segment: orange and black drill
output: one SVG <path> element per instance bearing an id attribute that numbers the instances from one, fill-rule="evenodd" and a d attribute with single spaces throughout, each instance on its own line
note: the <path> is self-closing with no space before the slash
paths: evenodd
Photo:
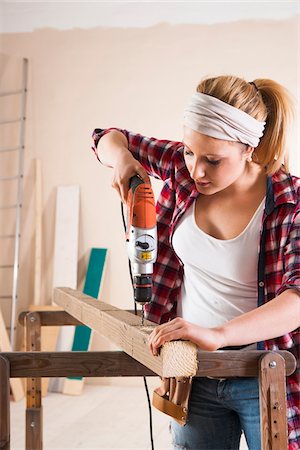
<path id="1" fill-rule="evenodd" d="M 135 176 L 130 179 L 129 191 L 127 201 L 126 239 L 127 243 L 128 255 L 131 265 L 133 281 L 134 299 L 136 303 L 142 305 L 142 326 L 144 322 L 144 312 L 143 308 L 146 303 L 150 302 L 152 294 L 152 284 L 153 264 L 155 263 L 157 255 L 157 240 L 156 217 L 156 212 L 154 195 L 150 182 L 144 182 L 139 176 Z"/>

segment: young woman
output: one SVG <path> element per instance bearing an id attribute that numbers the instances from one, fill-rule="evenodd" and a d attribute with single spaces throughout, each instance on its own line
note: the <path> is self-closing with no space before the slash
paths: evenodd
<path id="1" fill-rule="evenodd" d="M 126 200 L 129 179 L 136 174 L 146 180 L 151 176 L 160 178 L 165 183 L 157 203 L 157 220 L 159 244 L 157 261 L 153 278 L 153 298 L 146 311 L 147 318 L 160 324 L 150 336 L 150 347 L 154 355 L 165 342 L 176 339 L 186 339 L 196 343 L 201 350 L 213 350 L 224 348 L 256 348 L 270 350 L 289 350 L 299 357 L 300 291 L 299 202 L 300 180 L 288 172 L 286 140 L 293 107 L 286 89 L 273 80 L 259 79 L 249 83 L 235 76 L 221 76 L 202 80 L 184 112 L 182 142 L 155 139 L 115 128 L 94 130 L 94 150 L 101 163 L 114 168 L 113 187 L 117 189 L 123 201 Z M 207 378 L 194 378 L 190 397 L 188 421 L 184 428 L 172 421 L 172 429 L 174 448 L 201 450 L 238 449 L 242 430 L 251 450 L 260 450 L 258 383 L 256 378 L 215 379 Z M 289 450 L 300 449 L 299 390 L 299 371 L 287 379 Z"/>

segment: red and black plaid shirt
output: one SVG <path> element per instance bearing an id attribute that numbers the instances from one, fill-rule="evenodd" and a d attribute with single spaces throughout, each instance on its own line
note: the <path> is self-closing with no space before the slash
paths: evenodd
<path id="1" fill-rule="evenodd" d="M 164 183 L 157 205 L 158 255 L 153 274 L 153 297 L 151 303 L 146 306 L 146 318 L 157 323 L 163 323 L 176 316 L 177 299 L 179 298 L 183 274 L 183 268 L 172 247 L 171 242 L 174 229 L 179 219 L 191 205 L 199 194 L 193 181 L 190 177 L 183 158 L 183 143 L 179 142 L 145 137 L 141 135 L 117 128 L 97 129 L 93 132 L 94 145 L 93 149 L 98 159 L 97 146 L 99 139 L 108 132 L 114 129 L 123 133 L 127 137 L 129 150 L 151 176 L 161 179 Z M 299 205 L 300 179 L 278 170 L 272 177 L 268 177 L 265 209 L 262 223 L 257 276 L 258 306 L 271 300 L 287 289 L 295 289 L 300 291 L 300 210 Z M 300 423 L 299 366 L 297 371 L 287 378 L 287 395 L 289 450 L 300 450 Z M 258 344 L 258 348 L 269 350 L 287 350 L 293 353 L 299 365 L 299 329 L 287 334 Z"/>

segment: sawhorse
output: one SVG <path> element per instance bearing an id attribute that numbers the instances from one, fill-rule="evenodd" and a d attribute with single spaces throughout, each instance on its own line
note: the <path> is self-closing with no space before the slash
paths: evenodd
<path id="1" fill-rule="evenodd" d="M 41 377 L 68 377 L 72 376 L 93 377 L 156 376 L 158 375 L 122 351 L 102 352 L 40 352 L 40 346 L 41 326 L 83 325 L 79 321 L 67 313 L 62 311 L 22 312 L 18 320 L 26 325 L 26 352 L 18 352 L 0 353 L 0 449 L 10 450 L 10 395 L 9 378 L 27 378 L 26 439 L 26 450 L 43 450 Z M 232 351 L 201 352 L 201 361 L 196 376 L 201 377 L 209 376 L 220 377 L 250 377 L 257 376 L 259 380 L 261 424 L 261 450 L 282 450 L 287 448 L 286 399 L 286 382 L 285 377 L 293 373 L 296 367 L 296 361 L 293 355 L 286 351 L 271 352 L 259 351 L 240 352 Z"/>

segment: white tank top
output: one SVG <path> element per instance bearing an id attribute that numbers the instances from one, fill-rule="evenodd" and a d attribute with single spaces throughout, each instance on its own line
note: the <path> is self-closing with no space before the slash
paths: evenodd
<path id="1" fill-rule="evenodd" d="M 195 202 L 185 214 L 175 230 L 172 241 L 173 246 L 176 253 L 184 265 L 184 276 L 181 293 L 181 298 L 178 302 L 177 315 L 188 321 L 201 326 L 210 327 L 220 326 L 227 321 L 257 307 L 257 272 L 260 232 L 265 199 L 261 203 L 248 224 L 241 234 L 232 239 L 226 240 L 217 239 L 203 232 L 195 222 Z"/>

